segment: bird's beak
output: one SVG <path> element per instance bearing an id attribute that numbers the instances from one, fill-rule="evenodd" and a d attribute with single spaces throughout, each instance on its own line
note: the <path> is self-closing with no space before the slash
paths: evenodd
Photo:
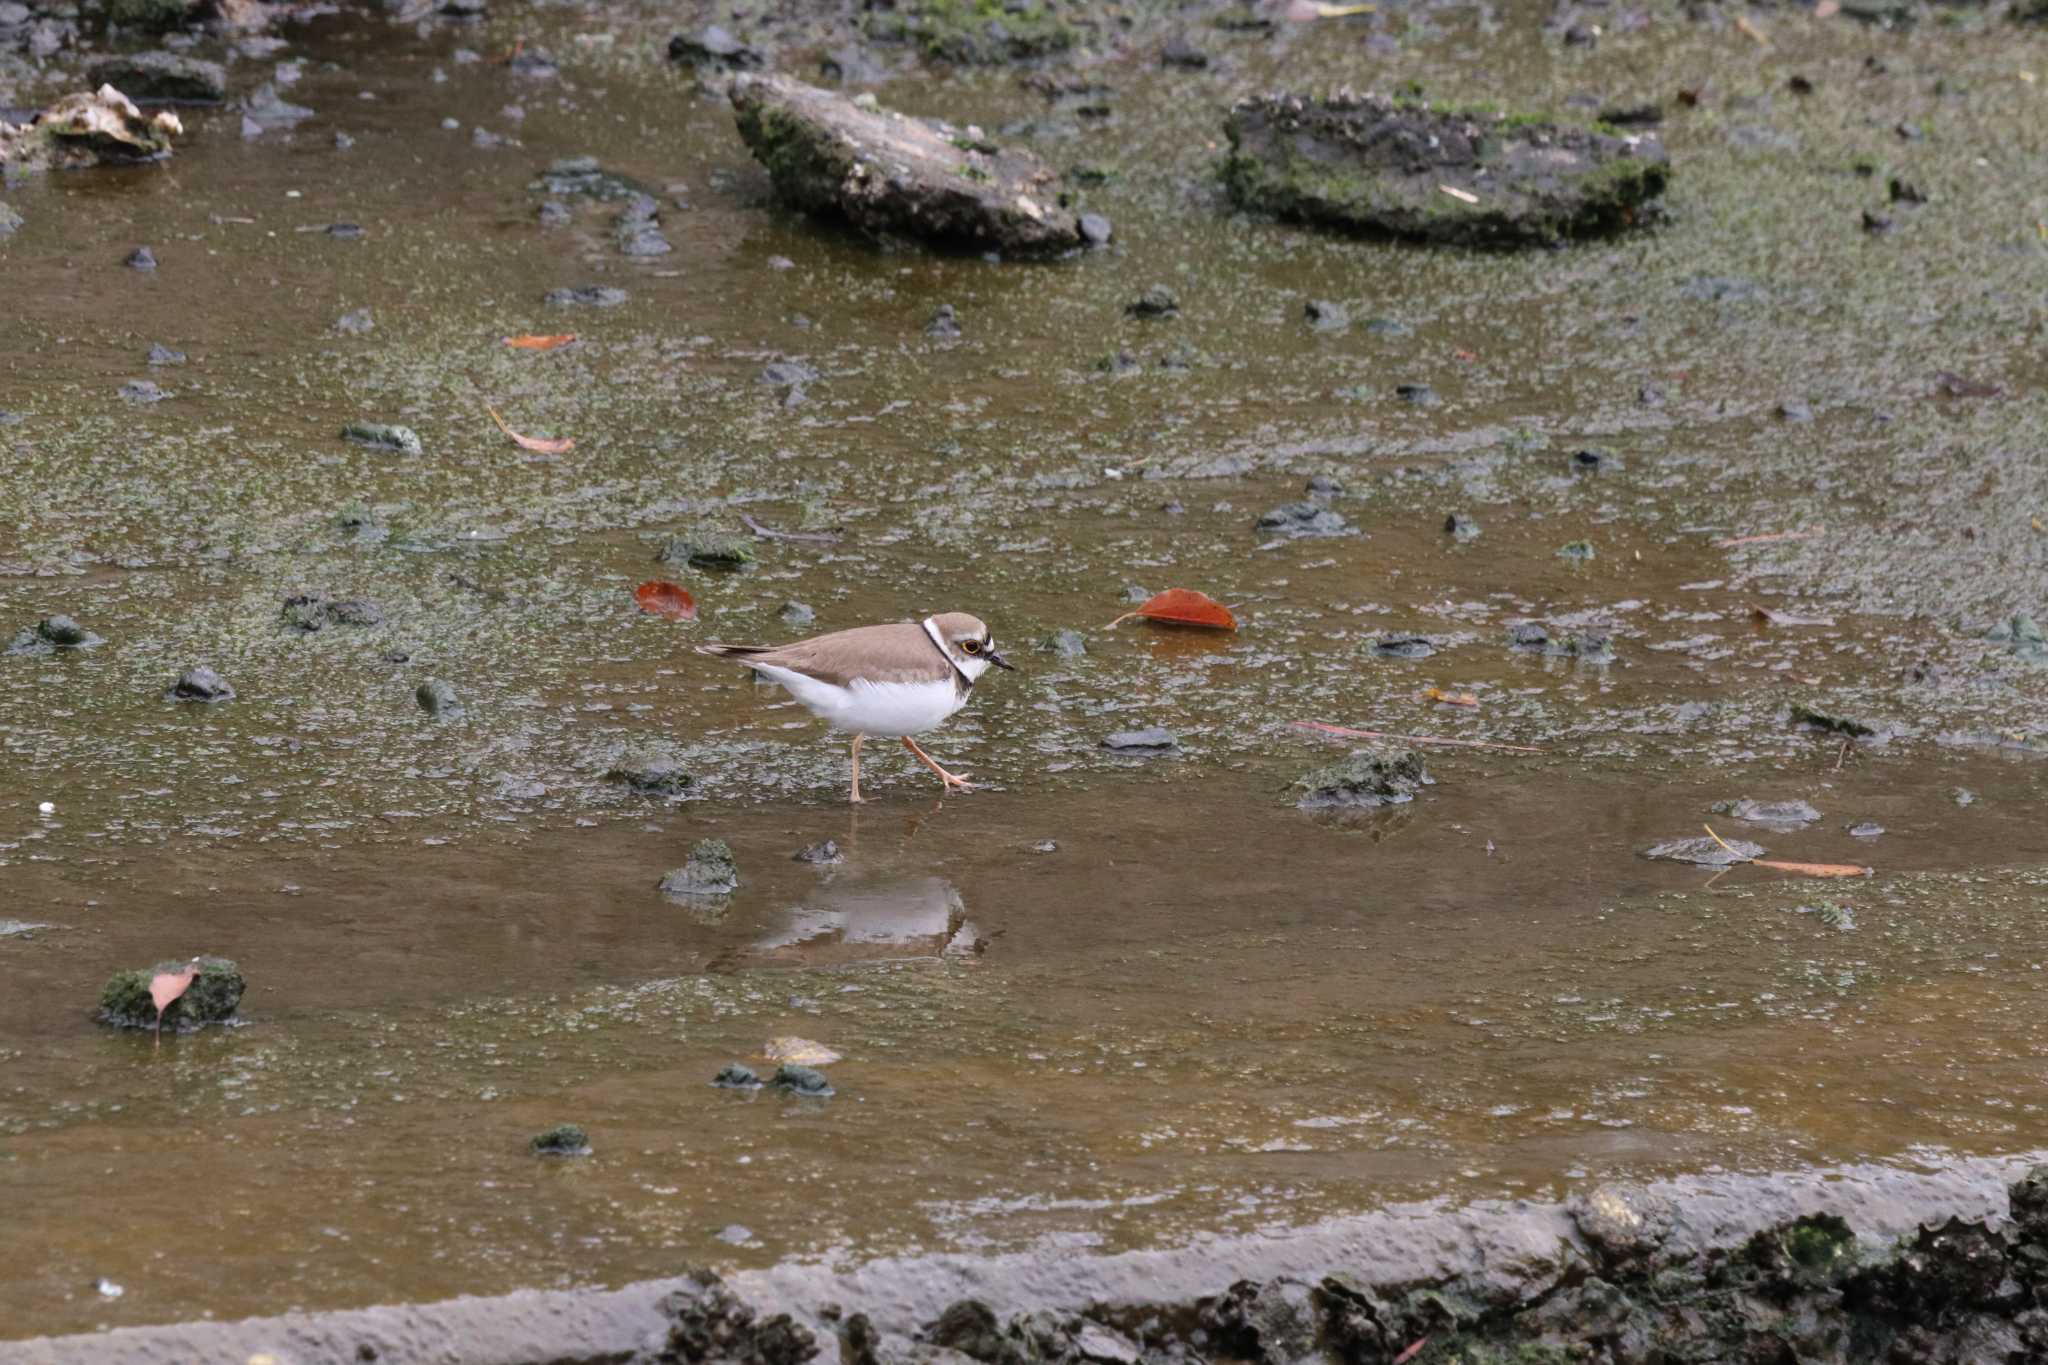
<path id="1" fill-rule="evenodd" d="M 1016 671 L 1012 665 L 998 652 L 992 648 L 985 653 L 984 657 L 993 665 L 1007 671 Z"/>

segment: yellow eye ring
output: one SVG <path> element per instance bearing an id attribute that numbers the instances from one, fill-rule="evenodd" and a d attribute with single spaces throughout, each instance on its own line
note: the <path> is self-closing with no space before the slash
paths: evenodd
<path id="1" fill-rule="evenodd" d="M 980 641 L 971 639 L 961 642 L 961 646 L 964 651 L 969 654 L 975 654 L 980 652 L 981 646 Z"/>

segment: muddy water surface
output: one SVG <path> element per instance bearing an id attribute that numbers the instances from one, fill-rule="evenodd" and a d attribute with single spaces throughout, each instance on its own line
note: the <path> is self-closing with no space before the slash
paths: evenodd
<path id="1" fill-rule="evenodd" d="M 618 7 L 423 30 L 338 15 L 231 69 L 239 92 L 297 62 L 298 129 L 243 138 L 236 112 L 205 112 L 168 166 L 9 186 L 27 226 L 2 243 L 0 635 L 63 611 L 107 638 L 95 651 L 0 661 L 0 919 L 41 926 L 0 937 L 0 1243 L 12 1334 L 666 1275 L 681 1265 L 945 1250 L 1166 1245 L 1421 1197 L 1560 1194 L 1591 1178 L 2042 1146 L 2042 671 L 1983 634 L 1999 618 L 2048 609 L 2041 413 L 2040 83 L 1990 17 L 1893 34 L 1783 15 L 1767 52 L 1729 28 L 1663 14 L 1579 53 L 1526 14 L 1448 8 L 1261 35 L 1203 29 L 1209 72 L 1163 75 L 1146 22 L 1051 71 L 1079 93 L 1046 95 L 1009 70 L 929 76 L 898 50 L 880 94 L 1105 170 L 1118 247 L 1045 267 L 879 252 L 774 207 L 720 100 L 657 60 L 674 17 Z M 1617 243 L 1503 258 L 1336 241 L 1233 215 L 1212 189 L 1220 106 L 1241 89 L 1342 80 L 1535 106 L 1661 102 L 1678 171 L 1666 226 Z M 993 678 L 930 746 L 985 787 L 949 800 L 900 752 L 866 765 L 872 807 L 844 808 L 845 750 L 779 693 L 685 649 L 698 638 L 779 638 L 948 607 L 983 614 L 1023 673 Z M 1370 822 L 1326 824 L 1292 810 L 1294 778 L 1345 750 L 1296 719 L 1542 748 L 1425 750 L 1436 786 Z M 112 970 L 197 952 L 235 957 L 251 978 L 245 1027 L 163 1040 L 107 1033 L 89 1011 Z M 620 255 L 610 203 L 566 195 L 568 226 L 540 227 L 544 167 L 586 153 L 659 198 L 669 255 Z M 1645 862 L 1639 851 L 1706 822 L 1791 859 L 1874 866 L 1843 883 Z M 791 1034 L 841 1052 L 826 1102 L 714 1091 L 711 1075 Z M 1105 629 L 1129 590 L 1199 586 L 1239 607 L 1233 637 Z M 759 540 L 755 568 L 723 576 L 653 563 L 670 533 L 743 529 L 739 515 L 836 541 Z M 706 834 L 734 845 L 744 885 L 724 906 L 672 905 L 653 886 Z M 1288 541 L 1254 525 L 1320 474 L 1353 535 Z M 290 630 L 280 604 L 306 589 L 377 603 L 383 624 Z M 654 573 L 684 580 L 705 608 L 691 627 L 637 615 L 629 589 Z M 635 796 L 604 774 L 658 757 L 697 777 L 687 801 Z M 1711 811 L 1742 797 L 1810 800 L 1821 820 L 1787 833 Z M 1510 649 L 1512 626 L 1611 641 L 1612 663 Z M 161 700 L 177 671 L 206 662 L 238 689 L 215 708 Z M 538 1163 L 526 1138 L 561 1120 L 591 1131 L 590 1159 Z M 343 444 L 351 420 L 413 425 L 420 458 Z M 1928 192 L 1882 235 L 1858 226 L 1897 175 Z M 1171 756 L 1120 758 L 1101 738 L 1156 723 L 1178 736 Z M 577 438 L 566 455 L 529 456 L 497 435 L 486 401 L 520 431 Z M 617 309 L 550 308 L 544 291 L 593 283 L 630 291 Z M 483 60 L 524 38 L 561 62 L 547 81 Z M 1178 320 L 1132 321 L 1122 306 L 1155 281 L 1180 295 Z M 1883 732 L 1883 744 L 1794 725 L 1800 705 Z M 429 719 L 411 696 L 430 677 L 455 687 L 465 714 Z M 567 330 L 582 339 L 542 355 L 505 350 L 504 335 Z M 1321 334 L 1301 320 L 1306 299 L 1341 302 L 1353 325 Z M 812 367 L 799 399 L 759 377 L 777 359 Z M 790 855 L 830 836 L 847 861 L 815 869 Z M 939 303 L 959 310 L 961 341 L 924 335 Z M 1032 648 L 1062 628 L 1085 635 L 1080 657 Z M 118 388 L 147 376 L 171 397 L 135 405 Z M 789 29 L 790 69 L 828 30 Z M 16 75 L 20 103 L 64 84 Z"/>

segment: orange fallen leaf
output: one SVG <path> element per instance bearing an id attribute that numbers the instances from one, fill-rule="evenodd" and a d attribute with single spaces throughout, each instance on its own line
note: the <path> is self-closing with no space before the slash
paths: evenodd
<path id="1" fill-rule="evenodd" d="M 1765 867 L 1813 877 L 1865 877 L 1874 875 L 1873 868 L 1857 865 L 1810 863 L 1765 859 L 1754 859 L 1751 865 Z"/>
<path id="2" fill-rule="evenodd" d="M 524 334 L 504 338 L 504 345 L 516 349 L 542 351 L 555 349 L 572 343 L 578 339 L 577 334 L 561 334 L 545 335 Z"/>
<path id="3" fill-rule="evenodd" d="M 1425 688 L 1418 694 L 1418 698 L 1450 705 L 1465 707 L 1478 707 L 1479 701 L 1474 693 L 1449 693 L 1438 687 L 1431 686 Z"/>
<path id="4" fill-rule="evenodd" d="M 487 405 L 487 411 L 501 431 L 516 444 L 522 448 L 536 453 L 554 455 L 563 454 L 574 448 L 574 439 L 566 437 L 558 438 L 531 437 L 520 433 L 509 427 L 495 409 Z"/>
<path id="5" fill-rule="evenodd" d="M 1169 624 L 1232 630 L 1237 629 L 1237 621 L 1228 609 L 1203 593 L 1186 589 L 1171 589 L 1155 595 L 1138 608 L 1119 617 L 1104 629 L 1110 629 L 1133 617 Z"/>
<path id="6" fill-rule="evenodd" d="M 1430 1335 L 1425 1335 L 1409 1345 L 1394 1358 L 1392 1365 L 1405 1365 L 1421 1352 L 1431 1339 Z"/>
<path id="7" fill-rule="evenodd" d="M 635 601 L 643 611 L 673 620 L 684 621 L 694 620 L 697 613 L 696 603 L 691 594 L 676 584 L 656 580 L 643 583 L 634 592 Z"/>
<path id="8" fill-rule="evenodd" d="M 176 1002 L 189 988 L 198 973 L 200 965 L 198 959 L 193 959 L 182 972 L 160 972 L 153 975 L 150 984 L 150 993 L 157 1012 L 155 1034 L 159 1044 L 164 1013 L 171 1004 Z"/>

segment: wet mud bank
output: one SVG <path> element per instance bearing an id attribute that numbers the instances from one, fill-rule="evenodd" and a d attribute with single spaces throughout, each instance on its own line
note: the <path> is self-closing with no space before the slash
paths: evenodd
<path id="1" fill-rule="evenodd" d="M 1044 1252 L 996 1257 L 941 1256 L 878 1260 L 850 1272 L 804 1263 L 720 1276 L 706 1269 L 613 1290 L 519 1293 L 487 1299 L 131 1329 L 0 1345 L 0 1363 L 143 1365 L 176 1360 L 281 1358 L 308 1365 L 328 1362 L 458 1360 L 494 1365 L 595 1361 L 820 1362 L 1252 1361 L 1300 1362 L 1636 1360 L 2039 1361 L 2048 1346 L 2048 1170 L 2039 1152 L 1911 1169 L 1866 1164 L 1785 1175 L 1699 1175 L 1646 1184 L 1601 1186 L 1566 1203 L 1494 1202 L 1402 1206 L 1264 1236 L 1105 1256 Z"/>

